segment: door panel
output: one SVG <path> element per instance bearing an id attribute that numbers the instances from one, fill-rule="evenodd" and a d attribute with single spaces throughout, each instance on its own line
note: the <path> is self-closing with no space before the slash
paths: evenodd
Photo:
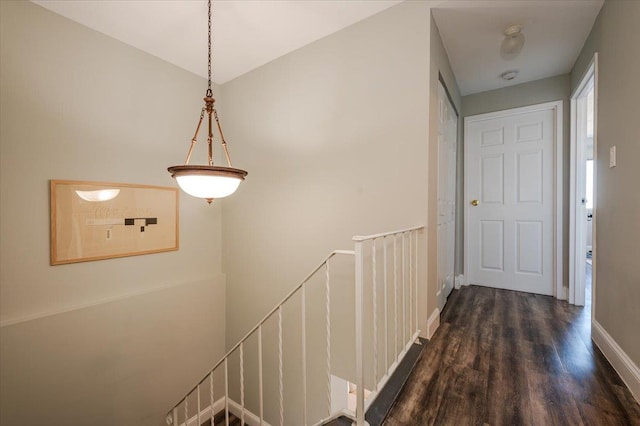
<path id="1" fill-rule="evenodd" d="M 518 111 L 499 117 L 469 120 L 465 140 L 467 147 L 465 162 L 465 173 L 468 178 L 465 197 L 468 220 L 467 236 L 468 240 L 468 283 L 549 295 L 553 295 L 553 261 L 554 163 L 555 131 L 554 110 L 550 108 L 526 113 Z M 477 207 L 471 204 L 471 200 L 478 200 Z"/>
<path id="2" fill-rule="evenodd" d="M 543 188 L 542 187 L 542 174 L 543 168 L 542 153 L 541 149 L 533 152 L 517 152 L 517 175 L 518 179 L 517 192 L 517 201 L 521 203 L 525 202 L 542 203 Z"/>
<path id="3" fill-rule="evenodd" d="M 516 239 L 517 254 L 516 273 L 530 273 L 542 275 L 543 267 L 543 226 L 542 221 L 516 221 Z"/>
<path id="4" fill-rule="evenodd" d="M 481 158 L 481 195 L 480 199 L 483 204 L 498 204 L 502 205 L 504 200 L 504 195 L 503 191 L 504 187 L 504 156 L 502 153 L 497 155 L 486 155 Z"/>
<path id="5" fill-rule="evenodd" d="M 481 263 L 480 267 L 485 270 L 504 271 L 504 222 L 495 220 L 482 220 L 480 223 L 481 231 L 480 233 Z"/>

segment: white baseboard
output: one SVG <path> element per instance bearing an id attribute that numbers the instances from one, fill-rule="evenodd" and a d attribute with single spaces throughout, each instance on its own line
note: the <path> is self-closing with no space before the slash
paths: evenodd
<path id="1" fill-rule="evenodd" d="M 627 386 L 636 400 L 640 403 L 640 369 L 628 356 L 617 343 L 597 321 L 593 319 L 592 324 L 592 339 L 616 371 Z"/>
<path id="2" fill-rule="evenodd" d="M 214 410 L 214 414 L 224 409 L 225 405 L 225 397 L 223 397 L 213 402 Z M 200 411 L 200 420 L 204 421 L 211 418 L 211 409 L 210 404 Z M 192 416 L 188 419 L 186 424 L 181 422 L 179 426 L 198 426 L 198 419 L 197 414 Z"/>
<path id="3" fill-rule="evenodd" d="M 569 289 L 568 288 L 563 286 L 559 293 L 559 294 L 556 295 L 556 299 L 561 300 L 568 300 L 569 298 L 567 297 L 569 293 Z"/>
<path id="4" fill-rule="evenodd" d="M 261 425 L 259 416 L 256 415 L 245 408 L 244 413 L 244 419 L 246 425 L 253 426 L 259 426 Z M 231 413 L 240 419 L 242 411 L 242 407 L 243 406 L 229 398 L 229 412 Z M 226 402 L 226 397 L 221 397 L 213 403 L 214 408 L 213 412 L 218 413 L 224 410 Z M 200 420 L 204 421 L 211 418 L 211 410 L 209 405 L 200 411 Z M 180 426 L 198 426 L 197 414 L 188 419 L 187 423 L 181 423 Z M 262 426 L 271 426 L 266 421 L 262 421 Z"/>
<path id="5" fill-rule="evenodd" d="M 270 424 L 263 420 L 261 424 L 260 417 L 245 408 L 244 413 L 244 421 L 247 425 L 252 426 L 270 426 Z M 230 399 L 229 400 L 229 411 L 234 414 L 237 418 L 241 419 L 242 408 L 240 404 Z"/>
<path id="6" fill-rule="evenodd" d="M 454 285 L 455 289 L 460 289 L 462 285 L 466 285 L 463 274 L 461 274 L 455 277 Z"/>
<path id="7" fill-rule="evenodd" d="M 437 307 L 429 317 L 427 325 L 427 339 L 431 339 L 433 335 L 436 331 L 440 324 L 440 311 Z"/>

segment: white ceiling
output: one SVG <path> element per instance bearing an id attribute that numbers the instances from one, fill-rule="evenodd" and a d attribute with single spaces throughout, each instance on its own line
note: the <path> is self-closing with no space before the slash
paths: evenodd
<path id="1" fill-rule="evenodd" d="M 440 2 L 433 12 L 462 95 L 485 91 L 570 72 L 604 0 L 449 0 Z M 403 1 L 401 0 L 214 0 L 213 45 L 213 80 L 218 83 L 224 83 L 277 58 Z M 33 2 L 64 16 L 206 78 L 206 0 L 32 0 Z M 513 60 L 501 59 L 500 50 L 504 28 L 512 24 L 522 24 L 526 41 L 521 54 Z M 521 71 L 516 79 L 506 82 L 498 78 L 502 72 L 513 69 Z"/>
<path id="2" fill-rule="evenodd" d="M 400 0 L 236 0 L 214 0 L 213 5 L 213 81 L 222 84 L 279 57 L 377 13 L 400 2 Z M 201 0 L 31 0 L 36 4 L 204 77 L 207 75 L 206 59 L 207 39 L 207 2 Z"/>
<path id="3" fill-rule="evenodd" d="M 566 73 L 570 71 L 591 29 L 604 0 L 450 0 L 433 9 L 433 14 L 438 26 L 441 36 L 462 95 L 490 90 Z M 504 29 L 511 24 L 522 24 L 526 42 L 520 55 L 511 60 L 502 59 L 500 52 Z M 514 69 L 521 71 L 516 79 L 505 83 L 499 76 L 502 72 Z"/>

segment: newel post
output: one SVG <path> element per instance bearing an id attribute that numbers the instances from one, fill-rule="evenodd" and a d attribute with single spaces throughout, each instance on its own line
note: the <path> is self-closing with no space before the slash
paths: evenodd
<path id="1" fill-rule="evenodd" d="M 356 328 L 355 333 L 355 348 L 356 358 L 355 362 L 356 370 L 356 384 L 357 388 L 356 401 L 356 426 L 365 426 L 364 373 L 364 356 L 363 345 L 364 323 L 364 266 L 363 241 L 355 241 L 355 324 Z"/>

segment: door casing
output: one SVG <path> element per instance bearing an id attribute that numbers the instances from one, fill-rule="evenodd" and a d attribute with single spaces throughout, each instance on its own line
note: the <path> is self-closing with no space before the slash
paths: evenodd
<path id="1" fill-rule="evenodd" d="M 437 293 L 439 310 L 442 311 L 450 292 L 454 288 L 455 278 L 455 256 L 456 192 L 457 166 L 456 155 L 458 147 L 458 125 L 459 115 L 449 94 L 445 83 L 440 74 L 438 92 L 438 103 L 439 107 L 438 114 L 438 172 L 437 199 L 438 203 L 437 238 L 437 260 L 436 264 L 437 270 L 438 289 Z M 441 143 L 440 137 L 447 134 L 449 123 L 443 113 L 445 104 L 455 120 L 455 130 L 453 139 L 453 156 L 448 163 L 446 171 L 446 185 L 441 181 L 442 173 L 441 167 L 446 166 L 442 164 L 443 147 Z M 447 230 L 454 233 L 442 238 L 440 218 L 445 215 L 449 218 L 448 227 L 452 228 Z M 441 195 L 444 190 L 450 198 L 448 207 L 441 204 Z"/>
<path id="2" fill-rule="evenodd" d="M 468 141 L 469 125 L 475 121 L 503 118 L 513 115 L 546 110 L 552 110 L 554 114 L 554 168 L 553 184 L 554 190 L 553 223 L 553 281 L 554 297 L 566 301 L 567 295 L 563 280 L 563 172 L 563 100 L 551 102 L 465 117 L 464 121 L 465 137 L 464 152 L 465 162 L 463 207 L 464 211 L 464 284 L 469 285 L 469 274 L 470 268 L 469 261 L 470 257 L 469 236 L 468 232 L 470 220 L 468 207 L 471 201 L 468 189 L 469 183 L 469 177 L 467 171 L 467 162 L 469 146 Z"/>
<path id="3" fill-rule="evenodd" d="M 570 155 L 569 241 L 569 281 L 568 285 L 569 295 L 568 299 L 569 303 L 581 306 L 585 305 L 585 283 L 584 258 L 579 254 L 583 252 L 578 245 L 585 244 L 582 238 L 586 233 L 584 222 L 584 215 L 580 214 L 581 210 L 579 205 L 581 189 L 578 189 L 585 183 L 581 177 L 582 173 L 578 173 L 578 167 L 586 167 L 578 163 L 584 157 L 578 136 L 578 100 L 585 95 L 592 78 L 593 80 L 594 124 L 593 145 L 594 177 L 597 176 L 597 151 L 598 71 L 598 53 L 596 52 L 590 63 L 571 96 L 571 126 Z M 596 249 L 597 187 L 594 180 L 593 197 L 592 240 L 592 316 L 595 311 L 596 261 Z"/>

